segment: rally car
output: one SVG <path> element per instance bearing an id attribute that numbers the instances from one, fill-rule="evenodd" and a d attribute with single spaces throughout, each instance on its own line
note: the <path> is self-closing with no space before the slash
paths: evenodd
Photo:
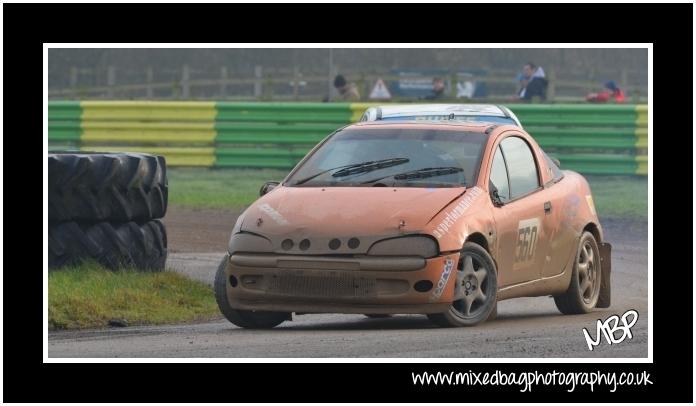
<path id="1" fill-rule="evenodd" d="M 610 245 L 605 241 L 587 181 L 577 173 L 560 169 L 519 125 L 454 120 L 383 120 L 359 122 L 337 130 L 312 149 L 282 182 L 269 182 L 261 188 L 262 197 L 245 210 L 233 227 L 227 254 L 216 271 L 215 295 L 222 314 L 235 325 L 248 328 L 270 328 L 292 318 L 293 313 L 353 313 L 374 316 L 397 314 L 424 314 L 441 326 L 473 326 L 495 316 L 499 300 L 528 296 L 552 296 L 563 314 L 585 313 L 610 304 Z"/>

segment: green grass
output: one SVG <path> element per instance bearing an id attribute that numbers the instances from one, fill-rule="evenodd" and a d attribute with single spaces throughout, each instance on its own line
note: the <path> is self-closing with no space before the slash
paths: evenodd
<path id="1" fill-rule="evenodd" d="M 105 327 L 110 319 L 124 319 L 130 325 L 177 323 L 218 318 L 219 312 L 212 289 L 203 283 L 191 280 L 179 274 L 172 272 L 145 273 L 128 270 L 113 272 L 94 264 L 84 264 L 80 266 L 49 272 L 48 281 L 48 313 L 49 329 L 67 329 Z"/>
<path id="2" fill-rule="evenodd" d="M 646 176 L 586 176 L 591 188 L 596 209 L 600 219 L 609 217 L 616 218 L 622 218 L 640 221 L 647 221 L 648 215 L 648 180 Z"/>
<path id="3" fill-rule="evenodd" d="M 177 206 L 193 208 L 207 208 L 241 210 L 257 199 L 259 189 L 265 181 L 281 181 L 289 171 L 284 170 L 262 169 L 264 170 L 243 169 L 170 168 L 169 173 L 169 202 Z M 648 207 L 647 176 L 586 176 L 592 188 L 596 209 L 601 217 L 616 217 L 640 220 L 647 220 Z"/>
<path id="4" fill-rule="evenodd" d="M 282 181 L 290 170 L 260 169 L 218 169 L 196 168 L 169 168 L 168 172 L 169 192 L 169 203 L 177 206 L 192 208 L 205 208 L 239 210 L 243 209 L 259 197 L 259 189 L 266 181 Z"/>

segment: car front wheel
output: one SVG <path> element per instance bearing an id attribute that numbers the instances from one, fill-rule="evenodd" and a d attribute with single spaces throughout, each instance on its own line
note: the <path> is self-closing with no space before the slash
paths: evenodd
<path id="1" fill-rule="evenodd" d="M 290 314 L 281 312 L 258 311 L 233 309 L 229 303 L 227 289 L 228 278 L 227 277 L 226 268 L 229 262 L 229 256 L 225 255 L 218 268 L 216 274 L 214 286 L 216 301 L 221 312 L 227 320 L 239 327 L 251 329 L 267 329 L 272 328 L 280 324 L 284 321 L 290 319 Z"/>
<path id="2" fill-rule="evenodd" d="M 472 326 L 487 320 L 497 306 L 497 273 L 495 265 L 491 257 L 485 249 L 479 245 L 468 241 L 462 249 L 458 263 L 454 291 L 454 300 L 447 312 L 428 315 L 429 319 L 440 326 L 451 327 Z"/>

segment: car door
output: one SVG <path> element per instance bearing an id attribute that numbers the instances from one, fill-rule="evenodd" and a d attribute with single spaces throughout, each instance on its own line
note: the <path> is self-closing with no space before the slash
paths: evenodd
<path id="1" fill-rule="evenodd" d="M 549 237 L 549 254 L 542 270 L 542 278 L 552 277 L 562 273 L 571 256 L 575 255 L 577 244 L 578 234 L 574 227 L 575 218 L 583 201 L 574 188 L 572 183 L 564 178 L 562 171 L 554 164 L 546 154 L 542 152 L 549 174 L 549 181 L 545 186 L 545 190 L 548 194 L 549 209 L 546 213 L 545 219 L 548 224 L 547 228 Z"/>
<path id="2" fill-rule="evenodd" d="M 548 229 L 546 226 L 545 209 L 548 193 L 541 187 L 538 167 L 531 148 L 523 138 L 515 136 L 508 136 L 499 143 L 494 154 L 490 174 L 490 184 L 497 188 L 500 201 L 493 209 L 493 216 L 496 227 L 496 237 L 495 252 L 498 265 L 498 274 L 499 286 L 503 287 L 539 279 L 548 253 L 549 245 Z"/>

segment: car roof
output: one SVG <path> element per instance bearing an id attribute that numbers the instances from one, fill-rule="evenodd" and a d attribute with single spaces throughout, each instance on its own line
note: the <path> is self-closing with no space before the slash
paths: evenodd
<path id="1" fill-rule="evenodd" d="M 522 125 L 514 113 L 508 107 L 491 104 L 407 104 L 405 105 L 386 105 L 369 107 L 362 115 L 360 121 L 400 120 L 398 119 L 409 120 L 417 119 L 421 120 L 434 121 L 446 118 L 487 116 L 508 119 L 514 122 L 517 126 L 522 127 Z"/>
<path id="2" fill-rule="evenodd" d="M 418 115 L 445 115 L 453 113 L 456 115 L 485 115 L 505 117 L 510 115 L 499 106 L 490 104 L 410 104 L 406 105 L 391 105 L 377 106 L 381 111 L 381 118 Z"/>
<path id="3" fill-rule="evenodd" d="M 357 127 L 366 128 L 376 128 L 385 127 L 407 129 L 441 129 L 446 130 L 448 129 L 461 131 L 485 133 L 488 128 L 501 126 L 499 124 L 482 122 L 460 121 L 455 119 L 444 121 L 425 121 L 421 120 L 405 121 L 368 121 L 358 122 L 345 127 L 346 128 L 353 128 Z"/>

